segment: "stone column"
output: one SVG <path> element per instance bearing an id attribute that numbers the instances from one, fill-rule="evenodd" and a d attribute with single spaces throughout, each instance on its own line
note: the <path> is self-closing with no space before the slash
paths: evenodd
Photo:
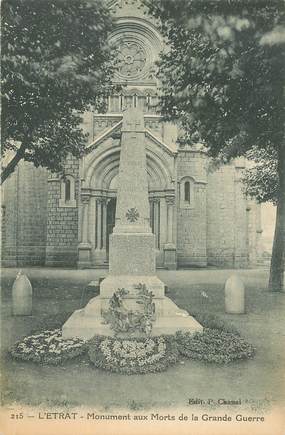
<path id="1" fill-rule="evenodd" d="M 101 249 L 101 198 L 96 198 L 96 236 L 95 249 L 97 250 Z"/>
<path id="2" fill-rule="evenodd" d="M 161 247 L 165 247 L 164 246 L 167 241 L 167 204 L 165 198 L 161 198 L 160 203 L 160 239 Z"/>
<path id="3" fill-rule="evenodd" d="M 88 240 L 88 236 L 89 216 L 89 205 L 90 197 L 86 196 L 82 198 L 82 229 L 81 242 L 85 244 L 90 242 Z"/>
<path id="4" fill-rule="evenodd" d="M 175 245 L 173 241 L 173 219 L 175 199 L 174 195 L 170 195 L 172 196 L 166 196 L 167 212 L 167 242 L 164 247 L 164 267 L 170 270 L 176 270 L 177 266 L 176 253 L 176 249 Z"/>
<path id="5" fill-rule="evenodd" d="M 104 197 L 96 197 L 96 210 L 97 208 L 96 217 L 96 228 L 95 251 L 95 262 L 98 264 L 102 264 L 107 261 L 106 244 L 107 222 L 107 206 L 109 199 Z"/>
<path id="6" fill-rule="evenodd" d="M 154 227 L 155 239 L 155 246 L 158 251 L 160 248 L 160 202 L 159 198 L 153 198 L 153 205 L 154 203 L 153 210 Z"/>
<path id="7" fill-rule="evenodd" d="M 106 220 L 106 198 L 98 197 L 96 200 L 96 207 L 97 211 L 96 216 L 97 219 L 96 224 L 96 235 L 95 262 L 98 264 L 103 264 L 106 260 L 106 243 L 104 239 L 104 227 L 106 235 L 106 222 L 103 221 Z"/>
<path id="8" fill-rule="evenodd" d="M 167 244 L 173 244 L 173 215 L 174 201 L 174 197 L 170 196 L 168 197 L 166 197 L 167 209 Z"/>
<path id="9" fill-rule="evenodd" d="M 92 265 L 94 262 L 94 255 L 96 240 L 96 199 L 93 195 L 90 200 L 89 209 L 89 241 L 91 245 L 91 259 Z"/>
<path id="10" fill-rule="evenodd" d="M 81 198 L 81 240 L 78 247 L 78 268 L 87 267 L 91 265 L 91 245 L 89 239 L 89 209 L 90 195 L 82 195 Z"/>
<path id="11" fill-rule="evenodd" d="M 107 261 L 106 244 L 107 224 L 107 208 L 108 200 L 107 198 L 103 198 L 101 199 L 102 215 L 102 222 L 101 226 L 102 230 L 101 243 L 101 253 L 103 260 L 103 261 Z"/>
<path id="12" fill-rule="evenodd" d="M 164 265 L 164 251 L 163 249 L 165 241 L 163 237 L 162 238 L 161 216 L 161 199 L 159 198 L 155 198 L 153 199 L 154 221 L 155 245 L 156 249 L 156 267 L 163 267 Z"/>

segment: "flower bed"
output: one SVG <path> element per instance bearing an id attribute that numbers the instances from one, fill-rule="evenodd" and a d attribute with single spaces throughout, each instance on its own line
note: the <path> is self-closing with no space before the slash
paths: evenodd
<path id="1" fill-rule="evenodd" d="M 191 334 L 186 332 L 179 331 L 174 336 L 164 335 L 157 337 L 130 337 L 126 338 L 97 336 L 88 341 L 77 338 L 63 339 L 60 329 L 49 330 L 26 337 L 12 346 L 9 353 L 16 359 L 35 362 L 42 364 L 58 364 L 76 357 L 82 354 L 88 350 L 89 358 L 95 367 L 113 372 L 125 374 L 134 374 L 164 371 L 170 366 L 176 363 L 181 356 L 210 363 L 226 364 L 236 360 L 244 360 L 254 356 L 254 348 L 236 333 L 226 331 L 222 329 L 216 329 L 204 328 L 204 332 Z"/>
<path id="2" fill-rule="evenodd" d="M 222 330 L 205 328 L 202 333 L 188 334 L 190 333 L 178 332 L 176 335 L 176 340 L 178 345 L 179 353 L 184 356 L 191 359 L 224 364 L 236 360 L 241 360 L 253 357 L 254 353 L 254 349 L 252 345 L 247 342 L 237 334 L 223 331 Z"/>
<path id="3" fill-rule="evenodd" d="M 22 340 L 14 344 L 10 350 L 12 356 L 17 359 L 36 362 L 39 363 L 53 364 L 55 365 L 67 360 L 77 357 L 86 351 L 86 343 L 81 339 L 77 338 L 63 339 L 61 329 L 56 329 L 52 330 L 48 330 L 26 337 Z"/>
<path id="4" fill-rule="evenodd" d="M 95 336 L 89 343 L 89 358 L 96 367 L 118 373 L 127 374 L 158 372 L 166 370 L 171 365 L 176 363 L 179 356 L 176 342 L 174 336 L 169 336 L 165 335 L 163 336 L 148 338 L 135 338 L 123 339 L 100 336 Z"/>

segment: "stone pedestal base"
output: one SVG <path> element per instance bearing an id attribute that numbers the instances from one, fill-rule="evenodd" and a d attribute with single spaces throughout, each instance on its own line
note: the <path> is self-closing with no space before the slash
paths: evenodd
<path id="1" fill-rule="evenodd" d="M 103 264 L 107 262 L 107 256 L 106 249 L 96 249 L 94 252 L 94 262 L 99 265 Z"/>
<path id="2" fill-rule="evenodd" d="M 63 338 L 79 337 L 87 340 L 92 338 L 95 335 L 114 336 L 114 333 L 106 323 L 102 317 L 86 316 L 83 309 L 75 311 L 63 326 L 62 331 Z M 179 309 L 177 309 L 174 315 L 170 316 L 160 317 L 154 322 L 151 336 L 158 336 L 164 334 L 172 335 L 179 331 L 190 332 L 192 333 L 197 332 L 202 332 L 203 328 L 194 318 L 188 315 L 184 317 L 185 316 L 179 314 Z"/>
<path id="3" fill-rule="evenodd" d="M 175 245 L 171 244 L 166 244 L 164 247 L 164 267 L 169 270 L 176 270 L 177 268 L 176 249 Z"/>
<path id="4" fill-rule="evenodd" d="M 100 284 L 100 294 L 101 298 L 108 298 L 112 297 L 113 293 L 120 288 L 128 290 L 130 295 L 136 295 L 135 287 L 139 284 L 145 284 L 148 290 L 152 292 L 156 297 L 162 298 L 164 295 L 164 283 L 160 279 L 153 275 L 149 276 L 145 275 L 118 275 L 114 276 L 109 274 Z"/>
<path id="5" fill-rule="evenodd" d="M 154 235 L 151 233 L 113 233 L 110 237 L 109 267 L 110 275 L 116 276 L 121 275 L 155 275 L 155 244 Z"/>
<path id="6" fill-rule="evenodd" d="M 88 243 L 80 243 L 78 247 L 78 260 L 77 265 L 79 269 L 81 268 L 90 267 L 91 263 L 91 245 Z"/>
<path id="7" fill-rule="evenodd" d="M 63 338 L 77 337 L 89 339 L 96 335 L 114 336 L 114 332 L 110 328 L 102 316 L 102 310 L 108 309 L 109 298 L 104 298 L 97 296 L 90 301 L 84 309 L 75 311 L 63 326 L 62 331 Z M 163 334 L 174 334 L 178 331 L 197 332 L 201 332 L 203 329 L 199 323 L 184 310 L 178 308 L 176 304 L 168 298 L 164 296 L 160 298 L 154 298 L 156 309 L 156 320 L 154 321 L 151 336 L 157 336 Z M 129 298 L 125 301 L 128 306 L 136 305 L 135 299 Z"/>

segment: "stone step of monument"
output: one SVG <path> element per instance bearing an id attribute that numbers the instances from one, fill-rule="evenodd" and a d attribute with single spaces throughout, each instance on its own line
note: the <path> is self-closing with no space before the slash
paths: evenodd
<path id="1" fill-rule="evenodd" d="M 94 297 L 99 295 L 100 289 L 100 282 L 105 278 L 101 277 L 97 280 L 94 280 L 88 283 L 88 285 L 84 288 L 82 292 L 80 304 L 80 308 L 82 308 L 86 306 L 90 300 L 91 299 L 95 298 Z"/>
<path id="2" fill-rule="evenodd" d="M 76 337 L 80 337 L 85 339 L 89 339 L 96 335 L 114 336 L 114 333 L 102 317 L 98 316 L 86 316 L 84 310 L 82 309 L 74 312 L 64 325 L 62 331 L 64 338 Z M 179 331 L 183 331 L 193 333 L 198 332 L 202 332 L 203 330 L 202 326 L 191 316 L 181 316 L 173 314 L 175 315 L 169 316 L 161 317 L 156 320 L 153 325 L 151 336 L 158 336 L 164 334 L 168 334 L 172 335 Z"/>
<path id="3" fill-rule="evenodd" d="M 94 287 L 99 289 L 101 281 L 106 277 L 99 277 L 99 279 L 93 280 L 88 283 L 87 287 Z"/>
<path id="4" fill-rule="evenodd" d="M 100 263 L 95 265 L 90 266 L 91 269 L 109 269 L 109 263 L 107 262 L 102 262 L 104 263 Z"/>
<path id="5" fill-rule="evenodd" d="M 100 288 L 100 284 L 103 280 L 106 277 L 101 277 L 97 280 L 93 280 L 88 283 L 87 287 L 94 287 L 95 289 Z M 164 288 L 165 294 L 167 294 L 171 293 L 171 292 L 167 285 L 165 285 Z"/>

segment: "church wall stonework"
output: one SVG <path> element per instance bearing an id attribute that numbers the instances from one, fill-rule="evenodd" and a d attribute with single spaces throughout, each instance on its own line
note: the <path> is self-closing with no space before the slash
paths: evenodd
<path id="1" fill-rule="evenodd" d="M 227 165 L 214 172 L 209 172 L 208 178 L 207 201 L 207 250 L 208 264 L 211 265 L 229 267 L 246 267 L 248 264 L 248 257 L 247 240 L 248 236 L 246 208 L 246 200 L 242 192 L 241 185 L 238 174 L 239 170 L 233 165 Z"/>
<path id="2" fill-rule="evenodd" d="M 77 208 L 78 193 L 79 161 L 71 156 L 67 158 L 65 169 L 65 173 L 74 177 L 75 183 L 75 197 L 76 205 L 71 207 L 67 206 L 66 207 L 60 206 L 61 192 L 61 179 L 51 174 L 48 183 L 48 205 L 47 228 L 46 259 L 45 264 L 48 266 L 75 266 L 77 261 L 78 231 L 78 206 Z"/>
<path id="3" fill-rule="evenodd" d="M 25 162 L 21 162 L 14 173 L 9 177 L 4 186 L 4 190 L 3 211 L 5 215 L 4 222 L 5 224 L 3 246 L 3 265 L 9 266 L 37 265 L 43 265 L 45 257 L 46 238 L 47 192 L 47 170 L 40 168 L 35 168 L 31 163 Z"/>
<path id="4" fill-rule="evenodd" d="M 206 186 L 207 182 L 206 165 L 207 161 L 203 153 L 198 152 L 194 152 L 189 149 L 184 151 L 183 149 L 178 152 L 177 167 L 178 190 L 177 213 L 177 252 L 178 264 L 181 266 L 187 266 L 192 265 L 203 266 L 207 266 L 206 237 L 207 223 L 206 218 L 207 214 L 206 209 Z M 183 185 L 188 179 L 192 182 L 193 186 L 190 199 L 189 204 L 185 204 L 183 193 Z"/>
<path id="5" fill-rule="evenodd" d="M 2 195 L 2 219 L 1 223 L 2 227 L 1 229 L 2 239 L 2 264 L 5 266 L 13 266 L 17 265 L 17 205 L 16 203 L 18 194 L 17 190 L 18 182 L 17 177 L 18 167 L 14 174 L 7 179 L 3 188 Z"/>

